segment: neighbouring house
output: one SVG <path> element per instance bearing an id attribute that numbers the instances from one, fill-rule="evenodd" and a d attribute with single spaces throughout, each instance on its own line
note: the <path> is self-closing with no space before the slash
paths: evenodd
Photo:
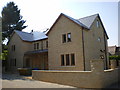
<path id="1" fill-rule="evenodd" d="M 120 55 L 120 47 L 116 47 L 116 53 L 114 54 L 119 55 Z"/>
<path id="2" fill-rule="evenodd" d="M 9 69 L 13 70 L 14 69 L 26 67 L 45 70 L 47 69 L 50 70 L 61 70 L 86 71 L 91 70 L 90 64 L 90 60 L 97 60 L 102 59 L 104 62 L 104 69 L 108 69 L 109 67 L 108 49 L 108 45 L 107 42 L 108 36 L 101 20 L 99 14 L 97 14 L 78 19 L 75 19 L 62 13 L 60 15 L 52 26 L 46 34 L 45 36 L 45 33 L 38 33 L 34 34 L 33 32 L 29 33 L 24 32 L 20 31 L 14 31 L 8 44 L 9 50 L 9 54 L 8 65 Z"/>
<path id="3" fill-rule="evenodd" d="M 108 51 L 110 56 L 115 55 L 120 55 L 120 47 L 118 45 L 118 48 L 115 44 L 115 46 L 110 46 L 108 47 Z"/>
<path id="4" fill-rule="evenodd" d="M 18 67 L 19 68 L 28 67 L 33 67 L 31 66 L 30 65 L 31 62 L 28 61 L 31 59 L 27 58 L 28 54 L 30 57 L 30 55 L 34 49 L 36 51 L 32 53 L 36 53 L 39 46 L 37 46 L 39 45 L 34 43 L 37 42 L 35 43 L 46 40 L 47 37 L 44 33 L 40 32 L 33 32 L 33 31 L 30 33 L 25 32 L 21 31 L 19 31 L 15 30 L 12 34 L 9 42 L 8 43 L 8 52 L 9 50 L 8 55 L 8 59 L 7 66 L 8 70 L 16 71 Z M 44 49 L 43 47 L 42 51 Z M 40 53 L 39 50 L 38 53 Z M 27 55 L 26 56 L 26 57 L 23 56 Z M 26 58 L 26 60 L 23 59 Z M 33 65 L 34 67 L 34 64 Z"/>
<path id="5" fill-rule="evenodd" d="M 114 58 L 116 56 L 118 57 L 120 56 L 120 47 L 115 45 L 115 46 L 110 46 L 108 47 L 108 52 L 109 52 L 110 60 L 113 60 L 116 61 L 115 63 L 118 66 L 120 65 L 119 59 L 117 59 L 115 60 L 115 58 Z M 112 59 L 111 57 L 113 57 Z M 113 58 L 114 58 L 114 59 Z"/>

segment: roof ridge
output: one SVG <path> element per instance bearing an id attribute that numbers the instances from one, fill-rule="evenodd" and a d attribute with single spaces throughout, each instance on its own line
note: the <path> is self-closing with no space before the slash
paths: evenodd
<path id="1" fill-rule="evenodd" d="M 79 24 L 84 27 L 88 29 L 90 29 L 88 27 L 77 19 L 74 18 L 63 13 L 60 13 L 63 15 L 67 17 L 78 24 Z"/>
<path id="2" fill-rule="evenodd" d="M 97 13 L 92 15 L 91 15 L 80 18 L 77 20 L 81 19 L 91 17 L 97 15 L 99 15 L 99 13 Z"/>
<path id="3" fill-rule="evenodd" d="M 15 30 L 14 31 L 25 33 L 27 34 L 31 34 L 31 33 L 23 31 Z"/>

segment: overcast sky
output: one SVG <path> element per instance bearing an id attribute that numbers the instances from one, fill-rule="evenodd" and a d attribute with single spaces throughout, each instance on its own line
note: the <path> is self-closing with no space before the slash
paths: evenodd
<path id="1" fill-rule="evenodd" d="M 28 25 L 28 27 L 22 31 L 30 32 L 33 28 L 34 31 L 42 31 L 48 28 L 50 28 L 55 21 L 61 12 L 62 13 L 63 13 L 76 19 L 77 19 L 94 14 L 99 13 L 100 16 L 107 33 L 109 37 L 108 44 L 110 46 L 114 45 L 118 45 L 118 2 L 115 2 L 119 0 L 109 0 L 109 2 L 106 2 L 103 0 L 105 2 L 98 2 L 100 0 L 97 0 L 97 2 L 94 1 L 90 2 L 87 1 L 89 0 L 84 0 L 84 2 L 80 0 L 0 0 L 0 7 L 1 5 L 0 11 L 2 11 L 2 7 L 4 7 L 7 3 L 8 2 L 12 1 L 15 2 L 15 3 L 21 11 L 21 15 L 22 15 L 24 20 L 26 20 L 25 26 L 26 25 Z"/>

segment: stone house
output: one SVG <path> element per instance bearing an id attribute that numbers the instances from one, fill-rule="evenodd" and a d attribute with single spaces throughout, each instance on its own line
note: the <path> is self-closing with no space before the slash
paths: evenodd
<path id="1" fill-rule="evenodd" d="M 58 70 L 75 70 L 80 71 L 78 70 L 84 71 L 91 70 L 90 64 L 90 60 L 97 60 L 102 59 L 104 62 L 104 69 L 108 69 L 109 67 L 108 48 L 107 41 L 108 37 L 102 22 L 100 18 L 99 14 L 97 14 L 78 19 L 75 19 L 62 13 L 61 13 L 55 22 L 51 27 L 49 31 L 46 34 L 42 35 L 38 33 L 36 33 L 40 35 L 36 36 L 32 33 L 27 33 L 19 31 L 15 31 L 11 37 L 11 39 L 9 43 L 8 42 L 9 50 L 9 65 L 8 65 L 12 70 L 15 66 L 16 70 L 19 67 L 28 67 L 41 69 Z M 14 67 L 11 66 L 10 62 L 13 62 L 14 66 Z M 40 38 L 35 39 L 33 38 L 40 36 Z"/>
<path id="2" fill-rule="evenodd" d="M 49 69 L 56 70 L 91 70 L 90 65 L 90 60 L 97 59 L 103 59 L 104 61 L 104 67 L 105 69 L 109 68 L 108 48 L 108 46 L 107 41 L 108 37 L 102 22 L 100 18 L 99 14 L 97 14 L 93 15 L 78 19 L 75 19 L 66 15 L 62 13 L 61 13 L 57 20 L 55 22 L 50 29 L 47 34 L 48 36 L 49 47 L 48 51 Z"/>
<path id="3" fill-rule="evenodd" d="M 27 59 L 27 56 L 31 54 L 31 53 L 38 52 L 38 44 L 35 45 L 35 43 L 42 41 L 42 43 L 45 39 L 45 42 L 47 37 L 44 33 L 40 32 L 33 32 L 29 33 L 15 30 L 12 34 L 11 37 L 10 41 L 8 43 L 8 52 L 9 50 L 8 54 L 7 69 L 9 70 L 16 71 L 18 67 L 19 68 L 28 67 L 33 67 L 29 64 L 32 63 L 28 61 L 30 61 L 28 57 Z M 25 57 L 24 56 L 26 55 L 26 60 L 24 60 Z M 43 46 L 42 50 L 45 49 Z M 34 52 L 31 51 L 35 50 L 34 51 Z M 34 64 L 33 65 L 34 67 Z"/>

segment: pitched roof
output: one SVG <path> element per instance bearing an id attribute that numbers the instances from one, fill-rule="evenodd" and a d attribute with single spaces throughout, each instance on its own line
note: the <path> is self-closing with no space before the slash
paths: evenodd
<path id="1" fill-rule="evenodd" d="M 75 19 L 62 13 L 61 14 L 65 16 L 76 23 L 77 24 L 87 29 L 89 29 L 86 25 L 79 20 L 77 19 Z"/>
<path id="2" fill-rule="evenodd" d="M 108 48 L 108 52 L 113 55 L 115 54 L 116 50 L 116 46 L 109 46 Z"/>
<path id="3" fill-rule="evenodd" d="M 15 30 L 14 32 L 24 41 L 31 41 L 29 42 L 39 40 L 47 38 L 48 37 L 44 34 L 46 33 L 35 31 L 31 33 L 29 33 L 21 31 Z"/>
<path id="4" fill-rule="evenodd" d="M 99 15 L 100 14 L 96 14 L 82 18 L 78 19 L 75 19 L 62 13 L 61 13 L 57 20 L 55 22 L 47 33 L 46 35 L 48 35 L 48 34 L 51 30 L 55 24 L 62 15 L 66 17 L 75 23 L 87 29 L 88 30 L 90 30 L 92 24 L 96 18 L 97 17 L 99 17 L 99 18 L 101 22 L 102 23 L 102 22 Z M 107 34 L 103 25 L 103 23 L 102 26 L 104 29 L 104 31 L 108 39 L 109 39 L 109 38 Z"/>
<path id="5" fill-rule="evenodd" d="M 79 21 L 85 25 L 90 29 L 91 26 L 95 19 L 99 14 L 96 14 L 82 18 L 78 19 Z"/>

